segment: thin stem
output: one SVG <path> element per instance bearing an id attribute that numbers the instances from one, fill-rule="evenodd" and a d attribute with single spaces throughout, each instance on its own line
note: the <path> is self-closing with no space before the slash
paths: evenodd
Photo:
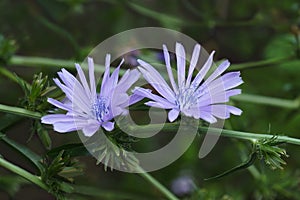
<path id="1" fill-rule="evenodd" d="M 138 167 L 137 168 L 141 173 L 138 174 L 141 176 L 150 183 L 156 188 L 170 200 L 180 200 L 166 188 L 159 182 L 153 177 L 148 173 L 143 170 L 142 168 Z"/>
<path id="2" fill-rule="evenodd" d="M 300 99 L 290 100 L 278 98 L 262 96 L 258 95 L 250 94 L 241 94 L 236 96 L 230 97 L 234 100 L 238 100 L 237 101 L 254 103 L 258 104 L 275 106 L 280 107 L 291 109 L 298 109 L 300 106 Z"/>
<path id="3" fill-rule="evenodd" d="M 245 132 L 237 131 L 222 129 L 221 132 L 222 130 L 221 136 L 229 137 L 234 138 L 240 139 L 254 141 L 252 140 L 266 139 L 270 139 L 274 137 L 274 135 L 270 134 L 261 134 Z M 296 138 L 292 138 L 292 137 L 276 135 L 276 140 L 279 142 L 283 142 L 291 144 L 300 145 L 300 139 Z M 200 131 L 205 132 L 209 131 L 208 133 L 214 134 L 215 133 L 219 133 L 220 131 L 220 129 L 215 128 L 199 127 Z"/>
<path id="4" fill-rule="evenodd" d="M 53 67 L 71 69 L 75 69 L 75 61 L 70 61 L 61 59 L 57 59 L 38 57 L 20 56 L 16 56 L 16 55 L 12 57 L 10 61 L 10 65 L 20 66 L 35 67 Z M 104 73 L 105 69 L 106 68 L 102 65 L 95 64 L 95 72 L 99 72 Z M 121 68 L 119 72 L 121 76 L 122 75 L 125 73 L 125 70 Z M 88 70 L 88 69 L 87 65 L 82 65 L 81 67 L 86 70 Z M 110 68 L 111 73 L 114 69 L 115 68 Z"/>
<path id="5" fill-rule="evenodd" d="M 252 133 L 237 131 L 222 129 L 222 136 L 248 140 L 259 139 L 270 138 L 274 137 L 274 135 L 268 134 L 262 134 Z M 0 105 L 0 111 L 19 115 L 33 118 L 38 119 L 42 118 L 41 117 L 41 113 L 30 111 L 22 108 L 9 106 L 1 104 Z M 292 144 L 300 145 L 300 139 L 290 137 L 286 136 L 277 136 L 277 140 L 281 142 L 284 142 Z M 170 131 L 175 130 L 178 128 L 178 124 L 169 123 L 165 123 L 164 130 L 166 130 Z M 144 127 L 139 127 L 140 132 L 141 131 L 148 131 L 157 128 L 155 127 L 161 124 L 152 124 Z M 203 127 L 199 127 L 200 131 L 206 131 L 209 129 L 210 133 L 219 133 L 221 129 Z"/>
<path id="6" fill-rule="evenodd" d="M 14 74 L 5 68 L 1 67 L 0 68 L 0 74 L 1 74 L 6 77 L 15 82 L 18 82 L 17 77 L 16 79 L 16 75 L 15 77 Z"/>
<path id="7" fill-rule="evenodd" d="M 70 68 L 74 69 L 74 62 L 60 59 L 55 59 L 40 57 L 19 56 L 18 56 L 16 55 L 12 57 L 9 63 L 9 64 L 19 66 L 26 66 L 31 67 L 29 66 L 38 67 L 61 67 Z"/>
<path id="8" fill-rule="evenodd" d="M 248 62 L 239 64 L 232 64 L 229 69 L 230 70 L 241 70 L 253 68 L 262 67 L 273 66 L 274 64 L 278 64 L 286 62 L 286 61 L 291 59 L 294 57 L 288 56 L 290 57 L 285 57 L 275 58 L 264 60 L 252 62 Z"/>
<path id="9" fill-rule="evenodd" d="M 32 118 L 39 119 L 40 119 L 42 115 L 41 114 L 41 113 L 30 111 L 19 107 L 9 106 L 1 104 L 0 105 L 0 112 L 4 112 L 18 115 Z"/>
<path id="10" fill-rule="evenodd" d="M 219 134 L 221 131 L 221 136 L 234 138 L 252 141 L 254 140 L 265 139 L 270 139 L 274 137 L 274 134 L 269 134 L 253 133 L 237 131 L 230 130 L 206 127 L 200 127 L 197 129 L 201 132 L 204 132 L 210 134 Z M 296 138 L 289 137 L 287 136 L 275 135 L 278 142 L 282 142 L 291 144 L 300 145 L 300 139 Z M 142 132 L 148 132 L 154 129 L 157 130 L 157 127 L 161 127 L 161 124 L 150 124 L 146 126 L 141 126 L 137 129 Z M 178 129 L 179 125 L 179 124 L 166 123 L 163 129 L 165 131 L 173 131 Z M 136 128 L 131 128 L 134 129 Z"/>
<path id="11" fill-rule="evenodd" d="M 9 162 L 2 157 L 0 155 L 0 166 L 1 166 L 15 173 L 28 180 L 42 188 L 48 191 L 48 187 L 43 183 L 40 177 L 36 176 L 21 168 Z"/>
<path id="12" fill-rule="evenodd" d="M 30 84 L 23 79 L 22 79 L 19 77 L 18 77 L 12 72 L 3 67 L 0 67 L 0 74 L 1 74 L 6 77 L 10 79 L 12 81 L 16 83 L 19 83 L 19 80 L 17 79 L 20 79 L 25 83 L 27 87 L 30 87 Z"/>

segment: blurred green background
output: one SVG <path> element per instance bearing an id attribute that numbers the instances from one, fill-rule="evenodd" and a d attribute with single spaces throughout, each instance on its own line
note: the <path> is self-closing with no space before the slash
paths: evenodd
<path id="1" fill-rule="evenodd" d="M 299 101 L 300 87 L 300 53 L 299 49 L 300 29 L 300 2 L 296 0 L 275 1 L 271 0 L 259 1 L 217 0 L 209 1 L 187 0 L 167 0 L 157 1 L 151 0 L 137 1 L 105 0 L 36 0 L 20 1 L 0 0 L 0 34 L 9 41 L 8 49 L 1 43 L 1 58 L 2 66 L 31 82 L 34 73 L 42 72 L 52 78 L 62 66 L 50 67 L 39 66 L 35 67 L 10 62 L 11 54 L 16 46 L 15 55 L 54 58 L 81 62 L 92 48 L 110 36 L 132 28 L 153 26 L 174 29 L 191 37 L 200 43 L 207 51 L 216 50 L 215 61 L 227 58 L 234 64 L 246 63 L 249 67 L 241 70 L 244 83 L 241 87 L 245 93 L 267 96 Z M 287 164 L 283 170 L 271 170 L 263 162 L 255 161 L 255 167 L 237 172 L 218 180 L 204 181 L 204 179 L 225 171 L 245 161 L 251 149 L 249 143 L 223 137 L 210 154 L 203 159 L 198 159 L 198 151 L 203 137 L 199 137 L 185 154 L 173 164 L 151 174 L 169 188 L 181 181 L 189 187 L 184 193 L 177 188 L 172 190 L 186 199 L 300 199 L 300 188 L 299 159 L 300 147 L 289 145 L 284 146 L 290 156 L 286 160 Z M 80 157 L 80 161 L 84 168 L 84 176 L 76 177 L 75 184 L 90 184 L 98 188 L 103 197 L 72 196 L 73 199 L 118 199 L 114 195 L 121 196 L 119 199 L 163 199 L 159 192 L 137 175 L 113 171 L 104 172 L 103 166 L 96 166 L 94 158 Z M 234 104 L 243 110 L 242 116 L 227 120 L 225 128 L 249 132 L 283 134 L 300 138 L 300 116 L 299 107 L 288 108 L 257 104 L 249 102 L 233 101 Z M 10 176 L 8 171 L 0 169 L 0 199 L 55 199 L 51 195 L 33 185 L 25 184 L 18 188 L 18 180 Z M 30 147 L 33 151 L 43 154 L 45 150 L 35 135 L 30 142 L 26 143 L 30 135 L 30 121 L 24 120 L 9 130 L 6 135 Z M 17 105 L 23 94 L 19 86 L 4 76 L 0 76 L 0 104 Z M 31 167 L 27 161 L 19 158 L 18 153 L 11 151 L 8 146 L 1 143 L 0 153 L 18 165 L 30 171 Z M 53 147 L 77 141 L 77 134 L 59 134 L 51 131 Z"/>

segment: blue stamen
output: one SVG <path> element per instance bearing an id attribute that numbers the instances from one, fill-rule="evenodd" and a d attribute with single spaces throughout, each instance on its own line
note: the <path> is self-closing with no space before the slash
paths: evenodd
<path id="1" fill-rule="evenodd" d="M 102 97 L 98 97 L 94 105 L 93 106 L 93 112 L 96 118 L 99 122 L 101 122 L 105 121 L 105 117 L 109 114 L 109 106 L 106 104 L 108 103 L 106 98 Z"/>

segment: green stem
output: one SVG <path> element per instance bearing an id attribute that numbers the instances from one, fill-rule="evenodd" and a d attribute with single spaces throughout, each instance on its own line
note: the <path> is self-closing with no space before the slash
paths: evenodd
<path id="1" fill-rule="evenodd" d="M 251 140 L 256 139 L 271 138 L 275 135 L 267 134 L 260 134 L 252 133 L 237 131 L 222 129 L 222 136 L 230 137 L 234 138 Z M 0 105 L 0 111 L 1 111 L 14 114 L 32 118 L 39 119 L 42 117 L 41 113 L 30 111 L 22 108 L 9 106 L 1 104 Z M 300 145 L 300 139 L 288 137 L 289 136 L 277 136 L 277 140 L 279 141 L 288 143 L 293 144 Z M 164 130 L 172 131 L 177 129 L 178 128 L 178 124 L 166 123 L 164 127 Z M 159 125 L 157 124 L 152 124 L 144 127 L 139 127 L 140 132 L 141 131 L 147 131 L 151 130 L 157 126 Z M 219 133 L 220 129 L 213 128 L 209 128 L 210 134 L 211 133 Z M 209 129 L 205 127 L 203 127 L 198 128 L 202 131 L 206 131 Z"/>
<path id="2" fill-rule="evenodd" d="M 273 66 L 274 64 L 278 64 L 286 62 L 288 60 L 293 59 L 293 57 L 289 56 L 290 57 L 285 57 L 275 58 L 264 60 L 252 62 L 243 63 L 239 64 L 232 64 L 229 69 L 230 71 L 235 70 L 242 70 L 247 69 L 260 67 Z"/>
<path id="3" fill-rule="evenodd" d="M 42 117 L 41 113 L 31 111 L 18 107 L 9 106 L 1 104 L 0 105 L 0 112 L 4 112 L 18 115 L 32 118 L 39 119 Z"/>
<path id="4" fill-rule="evenodd" d="M 60 59 L 56 59 L 39 57 L 19 56 L 16 55 L 12 57 L 9 63 L 11 65 L 19 66 L 36 67 L 53 67 L 71 69 L 75 69 L 75 61 L 71 61 Z M 102 65 L 95 64 L 95 72 L 99 72 L 104 73 L 105 69 L 106 68 Z M 124 69 L 120 69 L 120 75 L 122 75 L 126 72 L 125 71 Z M 82 65 L 81 67 L 86 70 L 88 70 L 88 68 L 86 65 Z M 111 73 L 114 69 L 115 68 L 110 68 Z"/>
<path id="5" fill-rule="evenodd" d="M 0 157 L 0 166 L 1 166 L 13 172 L 28 180 L 42 188 L 48 191 L 48 187 L 43 183 L 40 177 L 36 176 L 21 168 L 9 162 L 2 157 Z"/>
<path id="6" fill-rule="evenodd" d="M 219 134 L 221 131 L 221 136 L 234 138 L 252 141 L 255 140 L 266 139 L 270 139 L 274 137 L 274 135 L 272 134 L 251 133 L 247 132 L 235 131 L 231 130 L 214 128 L 204 127 L 199 127 L 199 131 L 202 132 L 208 132 L 208 134 Z M 282 142 L 291 144 L 300 145 L 300 139 L 286 136 L 276 135 L 276 138 L 278 142 Z M 157 130 L 157 127 L 161 127 L 161 124 L 148 124 L 150 125 L 140 127 L 137 129 L 141 132 L 148 132 L 154 129 Z M 163 130 L 166 131 L 175 131 L 179 128 L 179 124 L 166 123 L 164 126 Z"/>
<path id="7" fill-rule="evenodd" d="M 166 188 L 159 182 L 153 177 L 148 173 L 143 170 L 142 168 L 138 167 L 137 168 L 141 173 L 138 174 L 150 183 L 156 188 L 170 200 L 180 200 Z"/>
<path id="8" fill-rule="evenodd" d="M 0 74 L 1 74 L 6 77 L 15 82 L 18 83 L 18 81 L 15 75 L 11 72 L 5 68 L 1 67 L 0 68 Z"/>
<path id="9" fill-rule="evenodd" d="M 40 57 L 19 56 L 18 56 L 16 55 L 12 57 L 9 63 L 12 65 L 20 66 L 24 66 L 43 67 L 62 67 L 74 69 L 74 62 L 60 59 L 56 59 Z"/>
<path id="10" fill-rule="evenodd" d="M 286 108 L 291 109 L 298 109 L 300 106 L 300 101 L 299 99 L 291 100 L 284 99 L 271 97 L 262 96 L 258 95 L 248 94 L 241 94 L 236 96 L 230 97 L 234 100 L 244 102 L 254 103 L 258 104 L 274 106 Z"/>
<path id="11" fill-rule="evenodd" d="M 240 139 L 254 141 L 252 140 L 266 139 L 270 139 L 274 137 L 274 135 L 270 134 L 261 134 L 245 132 L 237 131 L 222 129 L 221 136 L 229 137 L 234 138 Z M 291 144 L 300 145 L 300 139 L 286 136 L 281 136 L 279 135 L 275 137 L 278 142 L 282 142 Z M 220 131 L 220 129 L 215 128 L 199 127 L 200 131 L 205 132 L 210 131 L 208 132 L 212 134 L 221 132 Z"/>

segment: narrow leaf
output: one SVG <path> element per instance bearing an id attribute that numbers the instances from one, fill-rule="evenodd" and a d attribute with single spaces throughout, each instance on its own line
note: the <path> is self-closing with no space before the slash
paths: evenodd
<path id="1" fill-rule="evenodd" d="M 0 132 L 0 139 L 7 144 L 19 152 L 29 160 L 38 168 L 41 173 L 43 169 L 43 167 L 40 161 L 43 159 L 38 155 L 25 146 L 14 141 L 10 139 L 4 134 Z"/>

